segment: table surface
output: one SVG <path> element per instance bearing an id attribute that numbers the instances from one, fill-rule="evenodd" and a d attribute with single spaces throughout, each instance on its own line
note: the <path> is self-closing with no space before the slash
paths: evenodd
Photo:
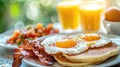
<path id="1" fill-rule="evenodd" d="M 11 50 L 10 50 L 0 47 L 0 67 L 2 67 L 2 65 L 6 64 L 7 66 L 5 67 L 12 67 L 13 56 L 11 55 L 13 55 L 13 51 Z M 22 65 L 19 67 L 32 67 L 28 65 L 23 62 L 22 61 Z M 59 28 L 60 28 L 62 27 L 57 24 L 53 25 Z M 120 64 L 116 64 L 118 65 L 112 66 L 113 67 L 120 67 Z"/>

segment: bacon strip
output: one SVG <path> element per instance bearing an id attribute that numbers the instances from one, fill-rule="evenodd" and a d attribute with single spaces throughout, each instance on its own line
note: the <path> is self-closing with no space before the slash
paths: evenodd
<path id="1" fill-rule="evenodd" d="M 21 54 L 20 53 L 21 50 L 19 49 L 14 49 L 14 55 L 13 53 L 14 60 L 12 66 L 13 67 L 19 67 L 21 64 L 21 62 L 24 56 Z"/>
<path id="2" fill-rule="evenodd" d="M 24 44 L 20 45 L 19 48 L 14 49 L 14 54 L 13 55 L 14 59 L 13 62 L 12 67 L 20 67 L 21 63 L 22 65 L 22 60 L 23 58 L 28 56 L 29 57 L 35 58 L 38 59 L 39 62 L 38 63 L 46 66 L 50 66 L 54 64 L 55 63 L 55 59 L 50 55 L 48 54 L 44 51 L 44 47 L 41 45 L 41 41 L 36 41 L 30 42 L 27 40 L 25 40 Z"/>

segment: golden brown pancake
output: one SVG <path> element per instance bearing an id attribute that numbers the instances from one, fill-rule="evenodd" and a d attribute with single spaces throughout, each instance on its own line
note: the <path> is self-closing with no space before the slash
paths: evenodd
<path id="1" fill-rule="evenodd" d="M 54 55 L 54 57 L 58 63 L 59 64 L 63 66 L 70 67 L 84 67 L 89 65 L 93 65 L 90 63 L 86 63 L 76 62 L 72 62 L 65 58 L 62 54 L 63 53 L 59 53 L 59 54 Z"/>
<path id="2" fill-rule="evenodd" d="M 90 63 L 99 63 L 107 59 L 112 56 L 117 55 L 119 52 L 119 46 L 114 43 L 110 42 L 110 43 L 102 47 L 95 48 L 91 48 L 82 53 L 75 55 L 73 55 L 63 54 L 64 57 L 69 60 L 73 62 L 77 62 Z"/>

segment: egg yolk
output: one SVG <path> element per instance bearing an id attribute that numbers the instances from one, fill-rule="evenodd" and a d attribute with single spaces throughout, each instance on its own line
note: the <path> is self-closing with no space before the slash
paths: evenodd
<path id="1" fill-rule="evenodd" d="M 76 40 L 70 39 L 64 39 L 62 40 L 56 41 L 56 46 L 62 48 L 70 48 L 76 46 L 74 45 L 78 45 L 77 44 Z"/>
<path id="2" fill-rule="evenodd" d="M 101 38 L 100 35 L 96 34 L 86 34 L 81 37 L 81 38 L 86 41 L 92 41 L 99 40 Z"/>

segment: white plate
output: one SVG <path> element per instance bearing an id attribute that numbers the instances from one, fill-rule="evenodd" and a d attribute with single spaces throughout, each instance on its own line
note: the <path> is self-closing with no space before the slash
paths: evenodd
<path id="1" fill-rule="evenodd" d="M 4 47 L 3 48 L 14 50 L 13 49 L 17 48 L 17 45 L 15 44 L 6 44 L 6 40 L 8 40 L 12 34 L 13 34 L 14 30 L 9 30 L 0 35 L 0 47 Z"/>
<path id="2" fill-rule="evenodd" d="M 120 54 L 116 56 L 113 57 L 108 59 L 108 60 L 106 60 L 106 61 L 100 64 L 97 65 L 94 65 L 94 66 L 88 66 L 88 67 L 108 67 L 108 66 L 111 66 L 120 63 Z M 37 63 L 36 61 L 33 59 L 32 58 L 24 58 L 23 61 L 27 64 L 33 67 L 48 67 L 48 66 L 44 66 Z M 105 36 L 109 38 L 112 40 L 112 42 L 114 42 L 120 46 L 120 37 L 116 35 L 104 34 L 103 33 L 100 33 Z M 62 67 L 56 63 L 52 66 L 51 67 Z M 36 40 L 39 40 L 43 38 L 40 38 Z M 47 35 L 46 37 L 48 37 Z M 44 37 L 43 37 L 44 38 Z M 50 66 L 49 67 L 50 67 Z"/>

